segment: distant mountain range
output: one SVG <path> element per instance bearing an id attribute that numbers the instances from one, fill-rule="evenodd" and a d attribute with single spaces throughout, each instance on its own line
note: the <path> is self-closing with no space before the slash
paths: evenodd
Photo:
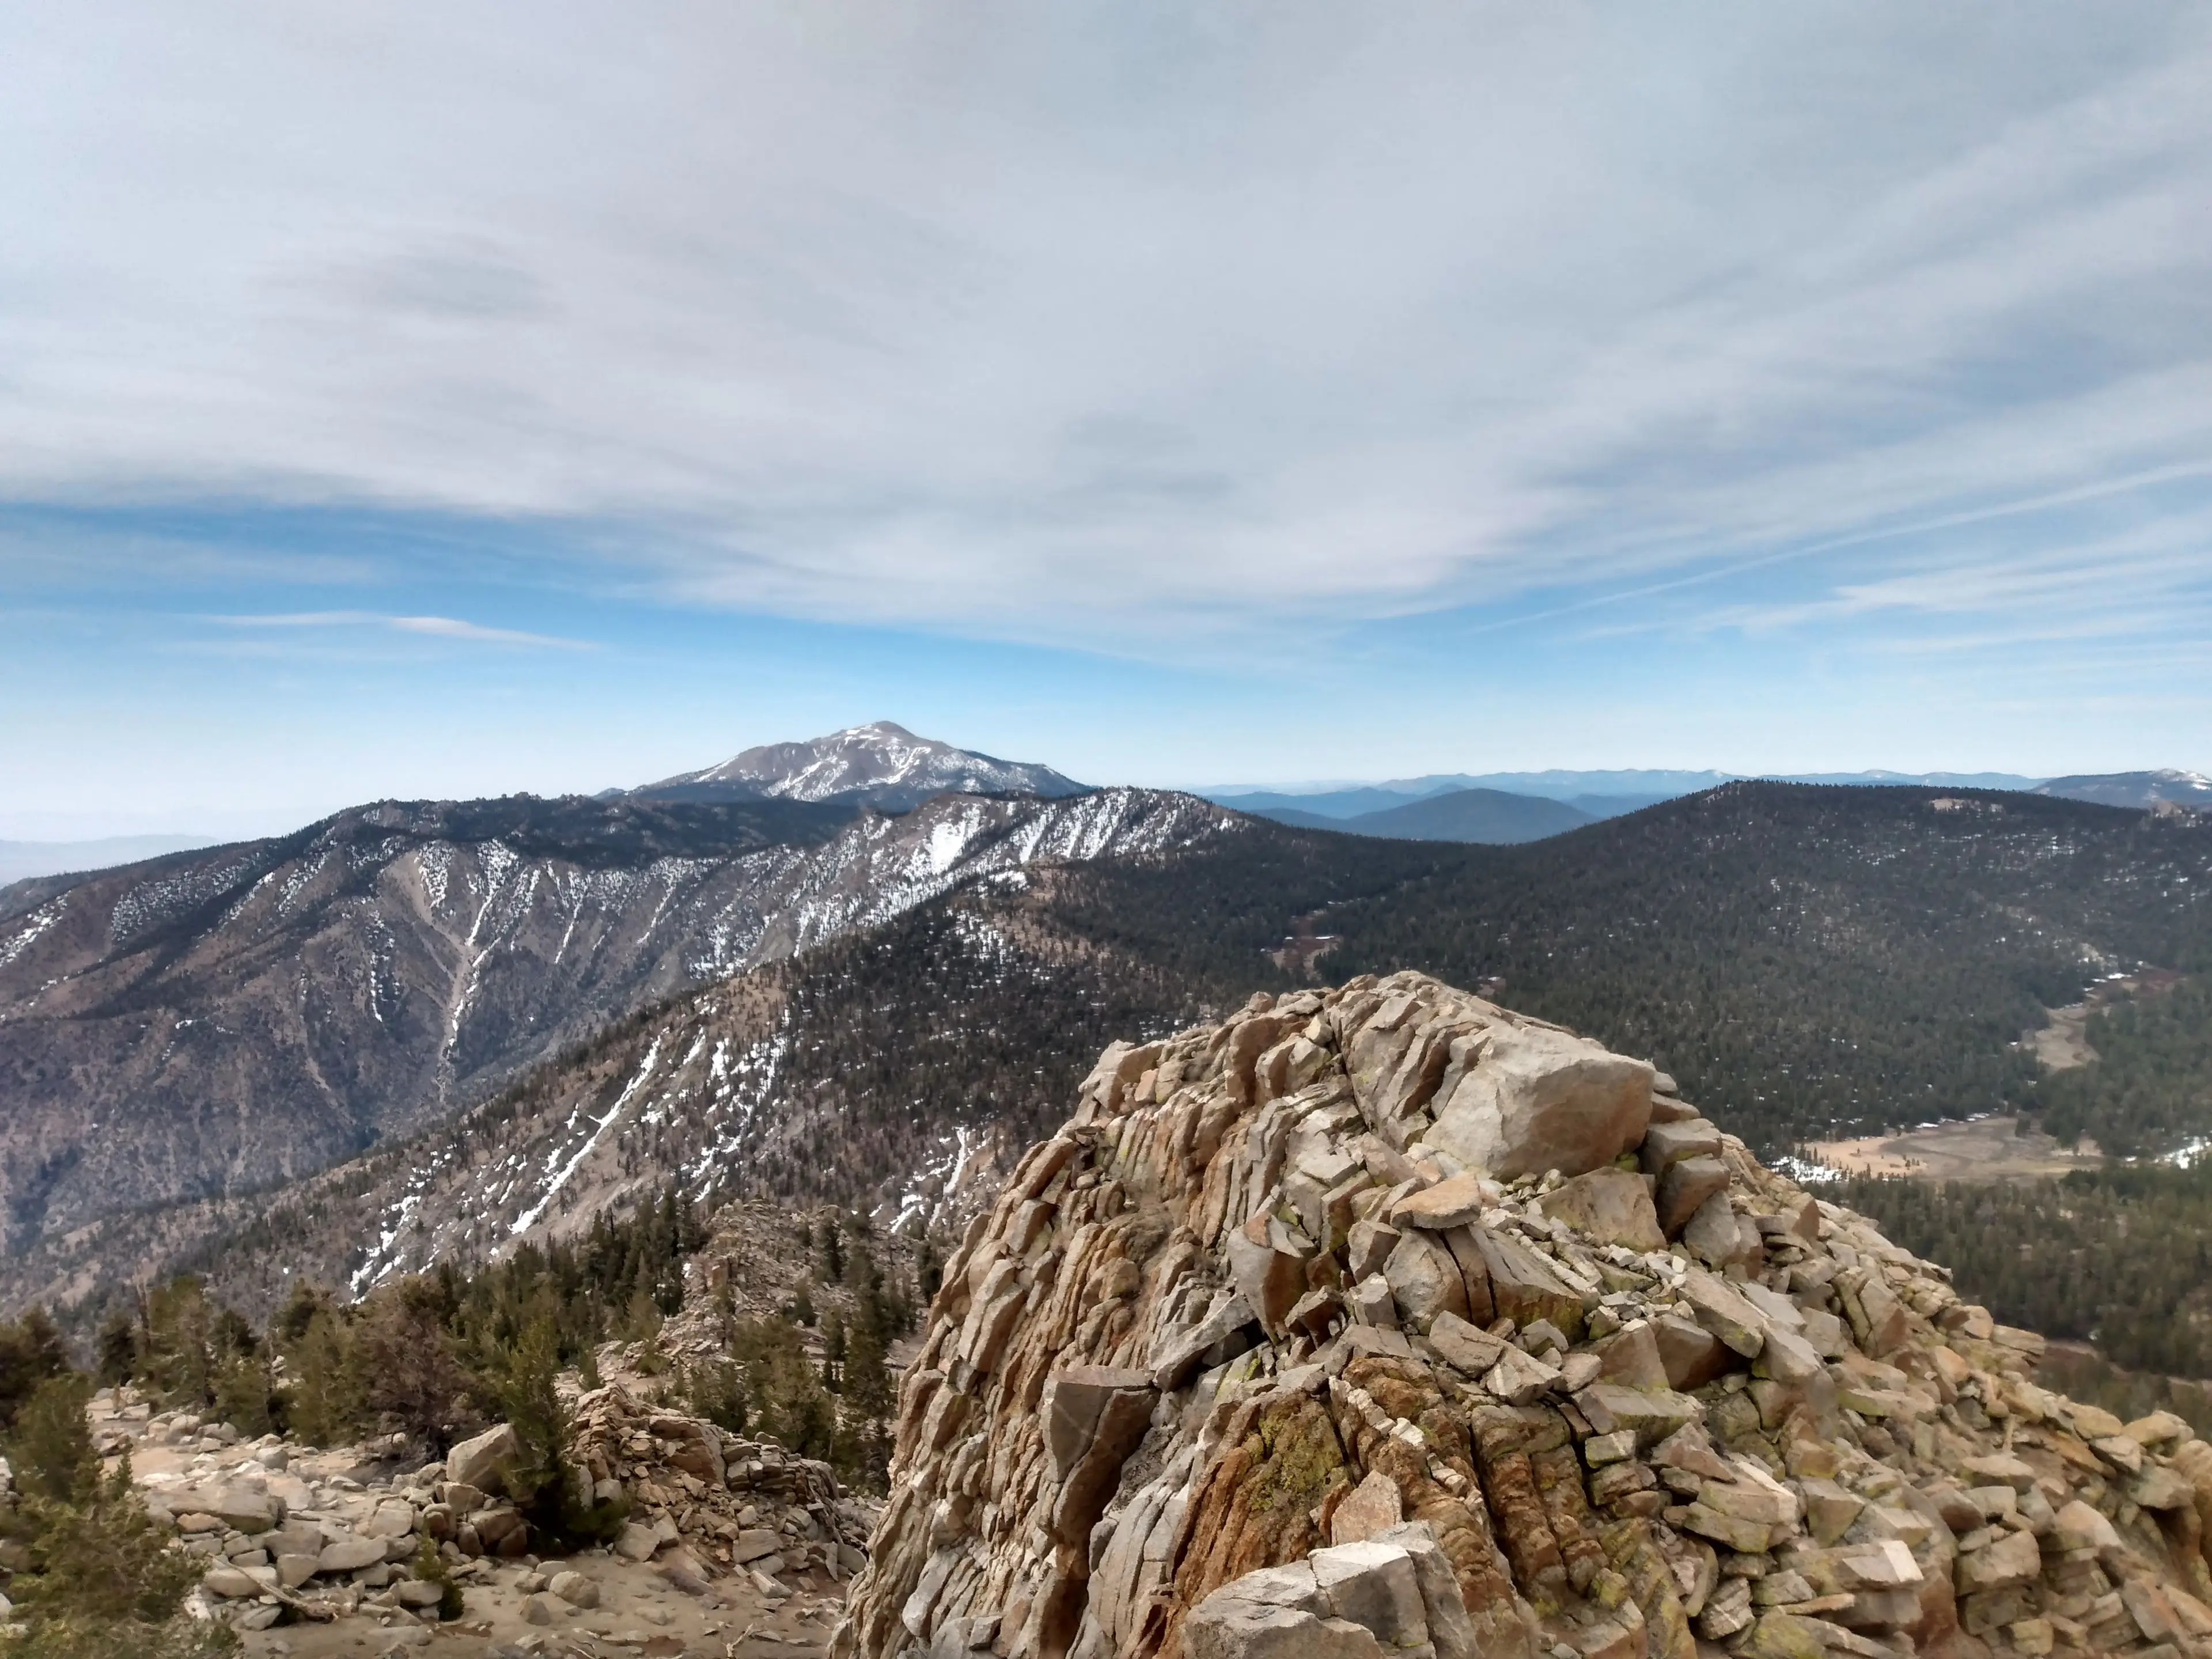
<path id="1" fill-rule="evenodd" d="M 1423 798 L 1341 818 L 1291 807 L 1245 807 L 1249 811 L 1286 824 L 1392 839 L 1507 844 L 1538 840 L 1597 821 L 1600 816 L 1564 801 L 1484 788 L 1445 790 Z M 1393 800 L 1384 791 L 1356 792 Z"/>
<path id="2" fill-rule="evenodd" d="M 1744 775 L 1715 771 L 1620 770 L 1547 772 L 1436 775 L 1305 792 L 1244 786 L 1202 788 L 1196 793 L 1219 804 L 1281 821 L 1379 835 L 1410 833 L 1400 829 L 1372 827 L 1366 822 L 1417 801 L 1474 790 L 1545 799 L 1571 805 L 1588 820 L 1614 817 L 1743 779 Z M 1790 775 L 1767 781 L 1855 787 L 1906 786 L 2031 793 L 2143 810 L 2165 803 L 2212 810 L 2212 781 L 2198 774 L 2172 769 L 2049 779 L 2002 773 L 1902 773 L 1885 771 Z M 1524 835 L 1438 835 L 1419 838 L 1480 841 L 1516 841 L 1533 838 Z M 1542 834 L 1575 826 L 1571 821 Z M 1447 813 L 1436 822 L 1456 822 Z"/>
<path id="3" fill-rule="evenodd" d="M 2113 805 L 2145 809 L 2166 804 L 2212 811 L 2212 779 L 2197 773 L 2172 769 L 2153 771 L 2062 777 L 2036 786 L 2033 793 Z"/>
<path id="4" fill-rule="evenodd" d="M 805 741 L 757 746 L 717 765 L 627 792 L 632 799 L 661 800 L 720 800 L 768 799 L 848 803 L 902 811 L 945 792 L 1058 798 L 1083 793 L 1087 787 L 1043 765 L 1010 762 L 917 736 L 890 721 L 879 721 Z"/>

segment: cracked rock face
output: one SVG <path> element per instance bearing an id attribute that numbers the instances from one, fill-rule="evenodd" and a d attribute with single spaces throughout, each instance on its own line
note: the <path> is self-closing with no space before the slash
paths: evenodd
<path id="1" fill-rule="evenodd" d="M 2042 1341 L 1959 1301 L 1947 1274 L 1759 1165 L 1642 1063 L 1413 974 L 1273 1001 L 1262 995 L 1224 1024 L 1106 1052 L 1060 1132 L 1031 1149 L 951 1262 L 902 1392 L 890 1493 L 831 1650 L 842 1659 L 1875 1659 L 2130 1651 L 2154 1659 L 2212 1654 L 2212 1592 L 2199 1517 L 2212 1517 L 2212 1449 L 2166 1413 L 2126 1424 L 2029 1381 Z"/>

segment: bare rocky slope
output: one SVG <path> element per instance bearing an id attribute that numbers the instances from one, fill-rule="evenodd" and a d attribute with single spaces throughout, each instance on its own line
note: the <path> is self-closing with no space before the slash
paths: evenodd
<path id="1" fill-rule="evenodd" d="M 481 1101 L 526 1066 L 567 1049 L 642 1005 L 885 921 L 960 884 L 1043 860 L 1087 860 L 1151 851 L 1233 833 L 1243 821 L 1188 796 L 1111 790 L 1055 800 L 941 795 L 902 817 L 796 800 L 728 804 L 530 799 L 457 804 L 385 803 L 346 812 L 291 836 L 175 856 L 85 877 L 21 882 L 0 894 L 0 1197 L 10 1255 L 135 1206 L 223 1198 L 307 1175 Z"/>
<path id="2" fill-rule="evenodd" d="M 847 1659 L 1692 1659 L 1724 1649 L 1746 1659 L 2121 1652 L 2176 1659 L 2212 1639 L 2203 1522 L 2212 1512 L 2212 1449 L 2166 1413 L 2126 1424 L 2027 1380 L 2042 1340 L 1960 1301 L 1947 1273 L 1761 1166 L 1643 1062 L 1412 973 L 1251 1003 L 1228 1022 L 1105 1051 L 1066 1125 L 1028 1152 L 951 1261 L 902 1393 L 890 1493 L 831 1650 Z"/>

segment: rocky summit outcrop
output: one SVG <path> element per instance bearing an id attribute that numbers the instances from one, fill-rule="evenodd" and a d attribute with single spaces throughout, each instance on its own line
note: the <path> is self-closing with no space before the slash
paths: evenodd
<path id="1" fill-rule="evenodd" d="M 843 1659 L 1695 1659 L 1726 1650 L 1745 1659 L 2121 1651 L 2177 1659 L 2212 1638 L 2202 1524 L 2212 1516 L 2212 1449 L 2166 1414 L 2125 1424 L 2028 1380 L 2041 1340 L 1960 1301 L 1946 1273 L 1760 1165 L 1643 1063 L 1410 973 L 1249 1006 L 1224 1024 L 1105 1053 L 1064 1128 L 1030 1152 L 951 1263 L 902 1390 L 891 1491 L 831 1650 Z"/>

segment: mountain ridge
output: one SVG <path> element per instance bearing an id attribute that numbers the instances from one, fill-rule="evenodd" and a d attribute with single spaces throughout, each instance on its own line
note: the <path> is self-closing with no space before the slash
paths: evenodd
<path id="1" fill-rule="evenodd" d="M 47 878 L 0 890 L 0 1070 L 15 1109 L 0 1126 L 0 1188 L 10 1246 L 141 1203 L 213 1195 L 304 1176 L 491 1094 L 519 1069 L 671 993 L 887 920 L 963 880 L 1042 859 L 1087 859 L 1235 830 L 1246 821 L 1190 797 L 1114 790 L 1052 800 L 942 795 L 898 817 L 841 803 L 543 800 L 380 804 L 342 813 L 289 837 L 187 854 L 82 878 Z"/>

